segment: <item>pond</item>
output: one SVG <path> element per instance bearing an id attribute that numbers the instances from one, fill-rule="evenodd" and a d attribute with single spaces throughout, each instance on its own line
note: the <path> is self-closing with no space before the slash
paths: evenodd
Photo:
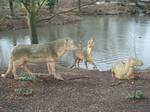
<path id="1" fill-rule="evenodd" d="M 95 45 L 93 51 L 93 57 L 94 61 L 99 69 L 99 70 L 103 71 L 108 70 L 111 68 L 111 64 L 117 60 L 125 60 L 130 56 L 136 56 L 141 59 L 144 63 L 144 65 L 141 69 L 149 68 L 150 66 L 150 17 L 146 16 L 112 16 L 108 15 L 110 16 L 89 16 L 83 17 L 83 20 L 79 22 L 71 24 L 54 26 L 53 25 L 49 25 L 44 27 L 39 27 L 38 29 L 39 43 L 42 43 L 54 40 L 58 38 L 65 37 L 70 37 L 78 42 L 81 42 L 84 47 L 86 43 L 89 38 L 89 37 L 93 36 L 96 40 Z M 12 46 L 20 44 L 30 44 L 30 40 L 29 33 L 27 29 L 24 29 L 20 30 L 0 32 L 0 67 L 6 67 L 8 63 L 8 54 Z M 68 54 L 64 55 L 61 61 L 61 64 L 67 65 L 71 65 L 72 62 L 73 64 L 73 58 L 72 53 L 66 53 Z M 85 68 L 83 63 L 82 62 L 80 67 Z M 89 67 L 92 68 L 92 66 Z"/>

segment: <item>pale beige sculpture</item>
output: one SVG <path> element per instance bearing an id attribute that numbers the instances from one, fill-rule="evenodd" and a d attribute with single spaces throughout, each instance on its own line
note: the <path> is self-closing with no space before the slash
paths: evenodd
<path id="1" fill-rule="evenodd" d="M 87 63 L 93 64 L 94 68 L 97 68 L 94 62 L 93 61 L 92 52 L 95 42 L 94 38 L 92 37 L 88 40 L 87 45 L 87 46 L 82 49 L 83 48 L 80 48 L 76 50 L 73 52 L 75 62 L 74 60 L 74 63 L 70 68 L 76 67 L 76 63 L 78 66 L 79 68 L 80 61 L 84 61 L 86 68 L 87 70 L 88 68 Z"/>
<path id="2" fill-rule="evenodd" d="M 126 62 L 124 61 L 118 61 L 113 63 L 112 66 L 111 73 L 112 71 L 112 76 L 115 80 L 115 78 L 120 79 L 131 79 L 135 77 L 134 73 L 134 69 L 136 69 L 133 67 L 138 66 L 142 66 L 143 64 L 143 62 L 137 58 L 133 57 L 129 57 L 127 61 Z"/>
<path id="3" fill-rule="evenodd" d="M 59 80 L 63 80 L 62 76 L 58 74 L 55 73 L 55 67 L 56 63 L 66 51 L 71 50 L 76 50 L 77 48 L 74 44 L 73 40 L 69 39 L 58 39 L 58 40 L 47 43 L 40 44 L 24 45 L 18 45 L 12 48 L 10 53 L 8 69 L 6 73 L 1 75 L 2 77 L 6 77 L 11 71 L 13 74 L 15 79 L 18 79 L 18 76 L 16 74 L 16 69 L 17 67 L 21 67 L 30 74 L 33 74 L 27 67 L 26 65 L 29 63 L 46 63 L 48 69 L 49 75 L 54 75 L 54 79 L 55 78 Z"/>

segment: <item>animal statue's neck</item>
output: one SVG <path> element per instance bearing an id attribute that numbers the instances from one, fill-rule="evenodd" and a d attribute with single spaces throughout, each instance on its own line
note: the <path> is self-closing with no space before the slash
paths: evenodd
<path id="1" fill-rule="evenodd" d="M 61 56 L 63 56 L 66 50 L 64 43 L 60 42 L 54 44 L 57 46 L 53 49 L 55 49 L 55 53 L 57 54 L 57 58 L 60 59 Z"/>
<path id="2" fill-rule="evenodd" d="M 91 54 L 92 50 L 92 47 L 87 47 L 87 53 L 90 54 Z"/>
<path id="3" fill-rule="evenodd" d="M 66 50 L 67 49 L 61 48 L 59 50 L 58 48 L 57 56 L 59 57 L 63 56 Z"/>

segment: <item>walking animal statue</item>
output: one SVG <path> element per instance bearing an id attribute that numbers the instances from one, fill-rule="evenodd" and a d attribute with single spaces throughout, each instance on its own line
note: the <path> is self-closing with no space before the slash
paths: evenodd
<path id="1" fill-rule="evenodd" d="M 54 77 L 55 78 L 59 80 L 63 80 L 63 77 L 55 72 L 55 67 L 56 63 L 66 51 L 72 50 L 76 50 L 77 48 L 74 44 L 73 40 L 69 39 L 60 39 L 47 43 L 40 44 L 26 45 L 18 45 L 12 48 L 10 52 L 9 63 L 8 69 L 6 73 L 1 75 L 2 77 L 6 77 L 11 71 L 13 74 L 15 79 L 18 79 L 18 77 L 16 73 L 16 69 L 17 67 L 21 67 L 30 74 L 33 74 L 27 67 L 26 65 L 29 63 L 46 63 L 48 69 L 49 75 L 53 75 Z"/>
<path id="2" fill-rule="evenodd" d="M 143 62 L 137 58 L 135 57 L 129 57 L 127 61 L 126 62 L 122 61 L 118 61 L 113 63 L 112 65 L 112 69 L 111 70 L 113 79 L 115 80 L 115 78 L 120 79 L 133 79 L 135 76 L 134 72 L 135 68 L 135 66 L 142 66 L 143 64 Z"/>
<path id="3" fill-rule="evenodd" d="M 74 51 L 73 50 L 74 62 L 73 64 L 70 68 L 76 67 L 77 64 L 79 68 L 80 61 L 84 61 L 86 68 L 87 70 L 88 68 L 87 62 L 88 63 L 89 63 L 93 65 L 95 69 L 96 68 L 97 68 L 94 62 L 93 61 L 92 52 L 95 42 L 94 38 L 92 37 L 88 40 L 87 45 L 87 46 L 82 49 L 83 48 L 79 47 L 80 48 Z"/>

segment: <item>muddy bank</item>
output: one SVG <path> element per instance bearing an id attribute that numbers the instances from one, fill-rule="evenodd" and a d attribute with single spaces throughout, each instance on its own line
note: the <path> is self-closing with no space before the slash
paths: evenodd
<path id="1" fill-rule="evenodd" d="M 141 77 L 135 80 L 123 80 L 119 85 L 112 86 L 112 80 L 110 72 L 103 72 L 91 70 L 87 71 L 82 69 L 69 69 L 62 67 L 57 67 L 57 73 L 59 73 L 67 80 L 63 81 L 57 81 L 52 78 L 48 78 L 32 82 L 28 81 L 24 82 L 14 80 L 11 76 L 8 78 L 0 78 L 0 111 L 3 112 L 13 111 L 20 112 L 35 112 L 39 111 L 44 112 L 98 112 L 96 111 L 105 112 L 118 112 L 122 111 L 127 112 L 149 112 L 150 108 L 150 91 L 149 93 L 150 85 L 150 72 L 137 73 L 136 75 Z M 128 93 L 135 88 L 135 84 L 137 89 L 143 90 L 146 99 L 138 100 L 131 100 L 127 99 Z M 24 97 L 26 96 L 17 96 L 13 90 L 17 88 L 22 88 L 24 87 L 33 89 L 34 93 L 32 96 Z M 30 69 L 35 72 L 40 72 L 47 73 L 46 66 L 42 65 L 40 66 L 30 66 Z M 19 69 L 18 73 L 19 75 L 20 71 Z M 0 73 L 2 73 L 5 71 L 1 71 Z"/>
<path id="2" fill-rule="evenodd" d="M 149 10 L 150 4 L 150 3 L 145 4 L 139 3 L 140 4 L 133 3 L 129 3 L 113 2 L 98 2 L 97 4 L 88 6 L 89 7 L 86 7 L 81 10 L 83 14 L 87 14 L 94 15 L 92 14 L 99 15 L 105 14 L 110 15 L 126 14 L 137 14 L 137 15 L 141 14 L 145 15 L 146 14 L 150 14 L 150 8 Z"/>

